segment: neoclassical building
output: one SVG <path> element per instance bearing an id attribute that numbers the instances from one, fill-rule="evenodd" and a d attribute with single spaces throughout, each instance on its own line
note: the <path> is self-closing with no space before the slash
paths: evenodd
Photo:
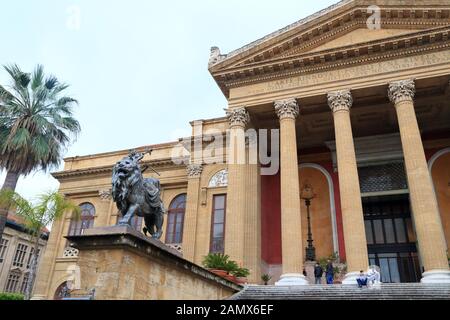
<path id="1" fill-rule="evenodd" d="M 167 209 L 163 241 L 181 251 L 184 258 L 199 264 L 208 252 L 223 252 L 251 270 L 250 282 L 259 283 L 261 274 L 269 273 L 278 284 L 306 284 L 305 278 L 301 275 L 306 258 L 305 249 L 309 232 L 307 210 L 301 194 L 306 185 L 312 187 L 315 195 L 310 204 L 310 231 L 317 259 L 337 253 L 347 265 L 346 283 L 351 283 L 357 273 L 371 265 L 380 265 L 383 282 L 450 282 L 450 274 L 447 254 L 450 233 L 450 0 L 413 1 L 345 0 L 227 54 L 221 54 L 217 47 L 212 48 L 209 71 L 228 100 L 227 114 L 223 118 L 192 121 L 192 137 L 152 146 L 153 152 L 144 158 L 144 163 L 152 166 L 161 176 L 148 171 L 145 175 L 161 178 L 163 200 Z M 80 233 L 86 228 L 116 224 L 118 212 L 109 196 L 112 165 L 128 154 L 128 150 L 65 159 L 64 171 L 53 174 L 61 183 L 60 191 L 78 203 L 83 209 L 82 221 L 71 221 L 70 214 L 53 226 L 36 289 L 36 296 L 53 298 L 66 280 L 68 267 L 77 263 L 76 251 L 68 246 L 65 235 Z M 270 131 L 268 155 L 279 159 L 279 170 L 274 174 L 262 174 L 271 164 L 258 157 L 258 163 L 217 161 L 236 154 L 234 138 L 248 133 L 250 128 L 255 132 Z M 207 149 L 219 136 L 230 142 L 221 148 Z M 251 140 L 247 134 L 245 159 L 250 159 Z M 143 221 L 135 218 L 132 224 L 140 230 Z"/>

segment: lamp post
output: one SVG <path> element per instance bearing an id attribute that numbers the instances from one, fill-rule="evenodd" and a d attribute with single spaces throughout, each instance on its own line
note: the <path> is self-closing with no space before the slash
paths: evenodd
<path id="1" fill-rule="evenodd" d="M 308 233 L 308 238 L 307 240 L 308 244 L 306 248 L 306 261 L 315 261 L 316 259 L 315 247 L 313 245 L 312 231 L 311 224 L 310 209 L 311 201 L 316 195 L 314 194 L 312 186 L 308 183 L 305 183 L 305 184 L 301 192 L 301 199 L 305 200 L 305 204 L 307 208 Z"/>

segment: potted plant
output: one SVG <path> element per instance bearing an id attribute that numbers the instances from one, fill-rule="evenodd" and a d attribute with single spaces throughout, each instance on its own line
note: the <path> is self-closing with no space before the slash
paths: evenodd
<path id="1" fill-rule="evenodd" d="M 250 274 L 250 273 L 249 269 L 240 267 L 231 273 L 236 277 L 237 283 L 242 284 L 248 283 L 247 282 L 247 278 Z"/>
<path id="2" fill-rule="evenodd" d="M 268 285 L 268 282 L 273 278 L 268 274 L 263 274 L 261 277 L 262 282 L 263 280 L 264 285 Z"/>
<path id="3" fill-rule="evenodd" d="M 202 263 L 205 268 L 217 275 L 222 277 L 226 277 L 228 274 L 228 270 L 230 266 L 228 266 L 229 262 L 229 256 L 224 254 L 218 253 L 211 253 L 206 256 L 205 256 L 203 261 Z"/>

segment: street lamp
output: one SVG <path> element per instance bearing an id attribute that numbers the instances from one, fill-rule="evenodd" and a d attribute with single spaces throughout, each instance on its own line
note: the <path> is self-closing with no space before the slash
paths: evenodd
<path id="1" fill-rule="evenodd" d="M 309 261 L 315 261 L 316 259 L 315 248 L 313 245 L 312 231 L 311 224 L 310 210 L 311 200 L 317 196 L 314 194 L 313 187 L 307 182 L 306 182 L 301 192 L 301 199 L 305 200 L 305 204 L 307 208 L 308 233 L 308 241 L 307 239 L 308 244 L 306 248 L 306 260 Z"/>

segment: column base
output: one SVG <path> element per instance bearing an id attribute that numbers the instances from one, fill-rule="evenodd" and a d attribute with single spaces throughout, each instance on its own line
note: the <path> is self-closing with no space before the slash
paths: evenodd
<path id="1" fill-rule="evenodd" d="M 30 300 L 47 300 L 47 297 L 43 295 L 33 295 Z"/>
<path id="2" fill-rule="evenodd" d="M 307 279 L 306 279 L 304 275 L 295 273 L 290 273 L 292 274 L 284 274 L 281 276 L 279 281 L 274 284 L 277 286 L 298 286 L 309 285 L 309 283 Z"/>
<path id="3" fill-rule="evenodd" d="M 429 270 L 431 271 L 424 272 L 422 275 L 421 283 L 426 284 L 450 284 L 450 271 L 448 270 Z"/>
<path id="4" fill-rule="evenodd" d="M 345 276 L 345 277 L 342 282 L 343 285 L 357 285 L 357 278 L 359 277 L 360 273 L 358 272 L 348 272 Z"/>

